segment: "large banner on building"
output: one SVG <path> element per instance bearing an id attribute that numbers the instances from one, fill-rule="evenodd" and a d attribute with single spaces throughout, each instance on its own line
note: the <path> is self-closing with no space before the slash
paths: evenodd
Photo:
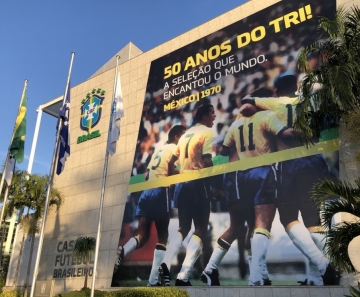
<path id="1" fill-rule="evenodd" d="M 151 63 L 125 211 L 114 269 L 112 286 L 203 285 L 321 285 L 337 285 L 340 277 L 330 266 L 322 251 L 323 239 L 319 225 L 319 215 L 311 198 L 310 190 L 315 182 L 338 176 L 338 138 L 330 133 L 324 134 L 315 145 L 308 148 L 301 146 L 292 128 L 297 100 L 301 93 L 299 86 L 304 76 L 296 67 L 298 53 L 301 48 L 315 41 L 319 36 L 317 25 L 320 16 L 333 17 L 336 7 L 336 0 L 308 0 L 304 2 L 288 0 L 282 1 L 166 55 Z M 316 56 L 309 56 L 309 66 L 316 64 Z"/>

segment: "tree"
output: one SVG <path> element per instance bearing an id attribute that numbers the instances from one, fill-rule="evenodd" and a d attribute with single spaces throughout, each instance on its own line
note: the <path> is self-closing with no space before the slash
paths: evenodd
<path id="1" fill-rule="evenodd" d="M 74 257 L 85 259 L 86 265 L 86 270 L 84 284 L 84 288 L 87 288 L 88 268 L 89 261 L 90 257 L 90 253 L 95 251 L 96 244 L 96 240 L 94 237 L 90 237 L 84 236 L 86 237 L 81 237 L 77 239 L 72 253 Z"/>
<path id="2" fill-rule="evenodd" d="M 14 195 L 14 191 L 16 187 L 16 185 L 20 182 L 23 177 L 24 173 L 24 171 L 20 170 L 15 166 L 11 184 L 8 189 L 8 198 L 12 198 Z M 1 236 L 0 241 L 0 267 L 2 270 L 3 262 L 3 243 L 5 239 L 3 235 L 4 235 L 5 231 L 5 226 L 3 225 L 5 222 L 8 215 L 6 212 L 6 208 L 5 210 L 3 220 L 0 224 L 0 232 Z M 8 187 L 7 183 L 5 181 L 5 185 L 2 190 L 1 188 L 0 198 L 3 202 L 5 197 L 7 187 Z M 4 173 L 5 161 L 2 167 Z M 1 178 L 3 173 L 0 174 L 0 180 Z M 10 216 L 13 214 L 9 214 Z"/>
<path id="3" fill-rule="evenodd" d="M 309 144 L 313 135 L 319 136 L 326 129 L 345 127 L 341 130 L 343 139 L 360 144 L 360 85 L 360 9 L 356 6 L 347 11 L 340 6 L 333 20 L 321 17 L 318 28 L 323 34 L 319 40 L 301 50 L 299 56 L 298 67 L 307 73 L 302 83 L 297 112 L 298 112 L 294 127 L 304 133 L 306 143 Z M 321 220 L 326 240 L 324 248 L 325 253 L 333 265 L 342 271 L 349 272 L 355 272 L 354 266 L 350 260 L 348 252 L 349 243 L 360 234 L 360 220 L 355 219 L 351 222 L 343 222 L 334 226 L 332 224 L 332 219 L 335 214 L 341 212 L 347 212 L 359 218 L 360 212 L 360 177 L 353 184 L 340 180 L 334 181 L 326 180 L 314 185 L 312 194 L 320 210 Z M 329 196 L 338 195 L 339 199 L 329 200 Z M 316 60 L 315 64 L 309 62 L 309 57 Z M 356 159 L 360 160 L 360 150 Z"/>
<path id="4" fill-rule="evenodd" d="M 302 49 L 299 54 L 298 63 L 299 69 L 306 72 L 306 76 L 302 82 L 300 99 L 297 108 L 298 115 L 293 126 L 303 132 L 308 142 L 314 133 L 318 136 L 322 130 L 339 126 L 341 120 L 346 120 L 347 116 L 360 108 L 360 9 L 354 6 L 350 11 L 346 11 L 343 7 L 340 7 L 337 12 L 333 20 L 325 18 L 321 18 L 318 27 L 322 32 L 320 39 L 312 44 Z M 308 61 L 311 56 L 317 59 L 319 62 L 313 65 Z M 316 84 L 323 86 L 315 92 Z"/>
<path id="5" fill-rule="evenodd" d="M 34 246 L 35 236 L 39 230 L 39 226 L 45 206 L 47 188 L 49 179 L 47 175 L 41 175 L 37 174 L 29 175 L 24 171 L 19 181 L 12 183 L 12 198 L 6 206 L 6 214 L 12 214 L 15 210 L 20 212 L 19 218 L 24 230 L 20 252 L 21 256 L 25 238 L 25 234 L 27 234 L 31 243 L 26 280 L 25 283 L 25 297 L 27 293 L 27 287 L 29 283 L 31 265 Z M 49 206 L 56 205 L 57 209 L 59 208 L 63 200 L 63 196 L 56 188 L 52 188 L 50 193 Z M 19 271 L 21 257 L 19 255 L 15 277 L 14 285 L 16 284 Z"/>

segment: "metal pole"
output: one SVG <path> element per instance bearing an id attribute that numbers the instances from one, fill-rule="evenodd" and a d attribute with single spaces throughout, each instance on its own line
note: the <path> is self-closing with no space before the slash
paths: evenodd
<path id="1" fill-rule="evenodd" d="M 106 180 L 108 163 L 109 154 L 108 150 L 108 146 L 107 145 L 106 152 L 104 166 L 102 180 L 102 184 L 100 202 L 99 211 L 98 226 L 97 230 L 96 243 L 94 259 L 93 273 L 92 278 L 91 293 L 90 297 L 94 297 L 95 283 L 97 268 L 98 256 L 100 243 L 101 231 L 101 222 L 102 218 L 103 204 L 105 193 Z M 115 72 L 114 85 L 113 92 L 113 96 L 115 99 L 116 83 L 118 71 L 119 56 L 115 56 L 117 57 L 117 62 Z M 109 139 L 110 127 L 114 115 L 113 108 L 113 104 L 111 104 L 111 113 L 109 125 L 108 137 Z"/>
<path id="2" fill-rule="evenodd" d="M 28 174 L 31 174 L 34 158 L 37 142 L 40 126 L 40 124 L 42 116 L 42 106 L 40 105 L 37 110 L 38 113 L 37 118 L 34 134 L 32 144 L 27 170 Z"/>
<path id="3" fill-rule="evenodd" d="M 2 254 L 3 250 L 4 235 L 5 231 L 5 226 L 3 226 L 3 222 L 2 220 L 0 221 L 1 227 L 0 225 L 1 231 L 1 238 L 0 255 L 0 266 L 2 269 L 2 262 L 3 258 Z M 4 201 L 1 213 L 1 217 L 3 217 L 5 211 L 6 203 L 8 197 L 9 189 L 9 185 L 7 185 L 4 198 Z"/>
<path id="4" fill-rule="evenodd" d="M 49 180 L 47 188 L 46 198 L 44 211 L 41 228 L 39 238 L 39 243 L 36 258 L 34 270 L 32 283 L 30 297 L 34 296 L 35 287 L 37 278 L 38 270 L 41 254 L 44 236 L 44 231 L 47 213 L 48 213 L 48 209 L 49 203 L 52 184 L 55 171 L 55 162 L 57 158 L 57 154 L 59 145 L 59 138 L 60 130 L 62 123 L 62 119 L 60 118 L 57 129 L 55 144 L 50 171 Z M 63 101 L 63 106 L 66 99 L 66 93 L 67 95 L 70 80 L 73 61 L 74 56 L 75 52 L 71 52 L 71 59 L 68 76 Z"/>
<path id="5" fill-rule="evenodd" d="M 5 165 L 1 180 L 0 185 L 0 193 L 1 193 L 3 186 L 5 178 L 5 170 L 7 167 L 8 160 L 10 155 L 10 147 L 12 143 L 16 129 L 16 120 L 15 121 L 15 122 L 11 139 L 9 146 L 8 152 L 6 158 Z M 25 91 L 27 87 L 28 80 L 26 79 L 25 78 L 24 87 L 22 93 L 18 110 L 16 118 L 17 119 L 18 116 L 21 108 L 22 102 L 22 100 L 24 96 Z M 3 219 L 1 215 L 0 221 L 0 223 Z"/>

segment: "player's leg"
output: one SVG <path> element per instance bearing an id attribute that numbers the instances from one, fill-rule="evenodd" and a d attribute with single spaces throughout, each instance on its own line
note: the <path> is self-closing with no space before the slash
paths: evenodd
<path id="1" fill-rule="evenodd" d="M 209 221 L 210 211 L 210 201 L 208 198 L 208 188 L 204 180 L 191 181 L 192 187 L 192 204 L 187 204 L 187 210 L 191 215 L 195 228 L 195 232 L 191 237 L 187 246 L 186 251 L 186 255 L 176 281 L 175 285 L 180 286 L 187 286 L 191 285 L 189 278 L 189 274 L 191 269 L 201 253 L 202 249 L 202 240 L 206 235 Z M 190 230 L 191 225 L 190 223 L 189 230 Z M 179 217 L 180 220 L 180 214 Z"/>
<path id="2" fill-rule="evenodd" d="M 245 219 L 244 221 L 241 225 L 237 238 L 238 248 L 239 257 L 238 266 L 241 279 L 245 279 L 246 274 L 247 272 L 247 268 L 248 266 L 246 262 L 247 256 L 247 251 L 249 247 L 248 243 L 247 236 L 249 232 L 249 227 L 245 225 Z"/>
<path id="3" fill-rule="evenodd" d="M 179 250 L 183 241 L 191 230 L 192 218 L 192 213 L 188 210 L 190 209 L 191 211 L 192 195 L 187 192 L 188 185 L 187 181 L 186 183 L 182 183 L 176 184 L 174 192 L 174 196 L 175 208 L 178 208 L 179 229 L 175 233 L 170 236 L 166 247 L 166 251 L 162 262 L 159 268 L 159 271 L 163 277 L 165 286 L 170 286 L 170 269 L 173 258 L 175 257 Z"/>
<path id="4" fill-rule="evenodd" d="M 247 258 L 247 259 L 249 270 L 250 271 L 251 260 L 252 256 L 251 251 L 251 241 L 253 236 L 254 228 L 254 219 L 252 220 L 247 220 L 247 225 L 248 227 L 245 240 L 245 254 Z"/>
<path id="5" fill-rule="evenodd" d="M 147 241 L 149 237 L 151 225 L 151 221 L 149 220 L 145 217 L 140 217 L 139 220 L 139 224 L 138 229 L 134 232 L 134 236 L 129 239 L 124 246 L 118 246 L 117 257 L 115 264 L 115 270 L 119 269 L 118 268 L 122 263 L 127 254 L 131 253 L 133 251 L 142 247 Z"/>
<path id="6" fill-rule="evenodd" d="M 267 249 L 269 242 L 270 232 L 275 213 L 276 181 L 276 172 L 274 166 L 264 166 L 247 171 L 248 175 L 248 188 L 242 191 L 249 197 L 253 197 L 254 204 L 255 218 L 254 233 L 251 245 L 251 249 L 252 257 L 250 267 L 249 285 L 263 285 L 264 281 L 262 275 L 263 265 L 266 260 Z"/>
<path id="7" fill-rule="evenodd" d="M 147 219 L 147 216 L 152 212 L 151 205 L 151 200 L 154 195 L 156 195 L 156 189 L 152 189 L 150 190 L 146 190 L 141 193 L 136 210 L 136 216 L 139 220 L 138 229 L 134 232 L 134 236 L 130 238 L 126 244 L 118 247 L 116 261 L 115 260 L 114 270 L 116 271 L 122 263 L 126 255 L 135 250 L 142 247 L 147 241 L 150 235 L 151 220 Z"/>
<path id="8" fill-rule="evenodd" d="M 300 211 L 303 219 L 304 224 L 310 233 L 312 239 L 319 250 L 324 254 L 323 250 L 325 242 L 324 235 L 321 233 L 322 229 L 320 225 L 320 219 L 319 212 L 311 196 L 311 190 L 314 184 L 315 183 L 326 178 L 331 180 L 333 177 L 329 170 L 327 165 L 322 155 L 316 155 L 304 158 L 304 168 L 299 172 L 298 181 L 299 179 L 298 188 L 298 192 L 300 193 L 301 197 Z M 340 279 L 339 274 L 328 265 L 326 272 L 322 276 L 317 265 L 310 260 L 308 264 L 307 283 L 309 285 L 332 285 L 339 284 Z"/>
<path id="9" fill-rule="evenodd" d="M 158 269 L 162 262 L 166 251 L 166 245 L 168 238 L 168 229 L 170 217 L 170 203 L 168 193 L 168 188 L 161 188 L 162 190 L 159 194 L 156 200 L 152 201 L 155 203 L 157 209 L 156 216 L 154 219 L 158 237 L 158 241 L 155 247 L 154 252 L 153 261 L 148 283 L 151 286 L 157 286 L 159 283 L 159 274 Z"/>
<path id="10" fill-rule="evenodd" d="M 161 264 L 163 261 L 165 255 L 166 249 L 166 245 L 168 236 L 168 232 L 169 218 L 164 220 L 159 221 L 155 221 L 155 225 L 157 230 L 158 237 L 158 241 L 155 247 L 154 252 L 153 261 L 151 270 L 148 283 L 153 286 L 153 285 L 157 285 L 159 282 L 159 273 L 158 269 Z M 165 277 L 164 276 L 163 285 L 170 285 L 169 280 L 170 282 L 170 279 Z"/>
<path id="11" fill-rule="evenodd" d="M 266 256 L 269 242 L 271 226 L 275 215 L 275 204 L 265 204 L 263 205 L 255 205 L 255 224 L 254 233 L 251 245 L 251 251 L 252 256 L 251 261 L 250 270 L 249 285 L 263 285 L 264 283 L 262 274 L 263 264 L 266 260 Z"/>
<path id="12" fill-rule="evenodd" d="M 217 239 L 217 244 L 214 248 L 213 252 L 210 259 L 203 272 L 201 278 L 203 282 L 210 286 L 219 286 L 220 284 L 218 276 L 219 276 L 219 266 L 223 258 L 229 250 L 231 245 L 234 240 L 238 238 L 238 235 L 241 231 L 244 224 L 244 216 L 240 215 L 243 209 L 239 200 L 238 200 L 229 207 L 230 225 L 221 236 Z"/>
<path id="13" fill-rule="evenodd" d="M 294 244 L 318 270 L 321 274 L 325 273 L 327 267 L 329 262 L 315 244 L 308 230 L 304 224 L 300 223 L 298 219 L 299 211 L 304 203 L 310 208 L 307 211 L 311 210 L 309 202 L 310 198 L 304 201 L 304 197 L 309 197 L 309 193 L 311 185 L 309 189 L 309 183 L 306 181 L 311 173 L 305 169 L 309 166 L 306 164 L 310 162 L 308 158 L 299 158 L 293 160 L 282 162 L 282 182 L 280 186 L 281 189 L 282 201 L 278 206 L 280 220 L 290 238 Z M 294 192 L 294 184 L 296 188 Z M 307 279 L 304 283 L 308 283 Z"/>

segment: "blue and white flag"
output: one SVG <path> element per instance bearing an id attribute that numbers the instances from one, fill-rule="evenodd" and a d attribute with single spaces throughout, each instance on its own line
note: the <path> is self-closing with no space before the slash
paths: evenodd
<path id="1" fill-rule="evenodd" d="M 65 98 L 66 98 L 64 103 L 60 110 L 59 116 L 59 120 L 62 119 L 62 124 L 60 128 L 59 145 L 59 153 L 56 173 L 59 175 L 63 170 L 64 170 L 66 158 L 70 156 L 70 138 L 69 134 L 70 100 L 70 84 L 69 84 Z"/>
<path id="2" fill-rule="evenodd" d="M 15 167 L 15 158 L 10 153 L 9 157 L 5 170 L 5 180 L 8 186 L 12 185 L 11 184 L 12 179 Z"/>
<path id="3" fill-rule="evenodd" d="M 123 99 L 122 94 L 121 83 L 120 78 L 120 74 L 119 72 L 116 81 L 114 98 L 112 106 L 111 122 L 110 123 L 108 138 L 107 149 L 108 152 L 111 156 L 115 154 L 116 150 L 116 144 L 120 134 L 120 120 L 124 115 Z"/>

